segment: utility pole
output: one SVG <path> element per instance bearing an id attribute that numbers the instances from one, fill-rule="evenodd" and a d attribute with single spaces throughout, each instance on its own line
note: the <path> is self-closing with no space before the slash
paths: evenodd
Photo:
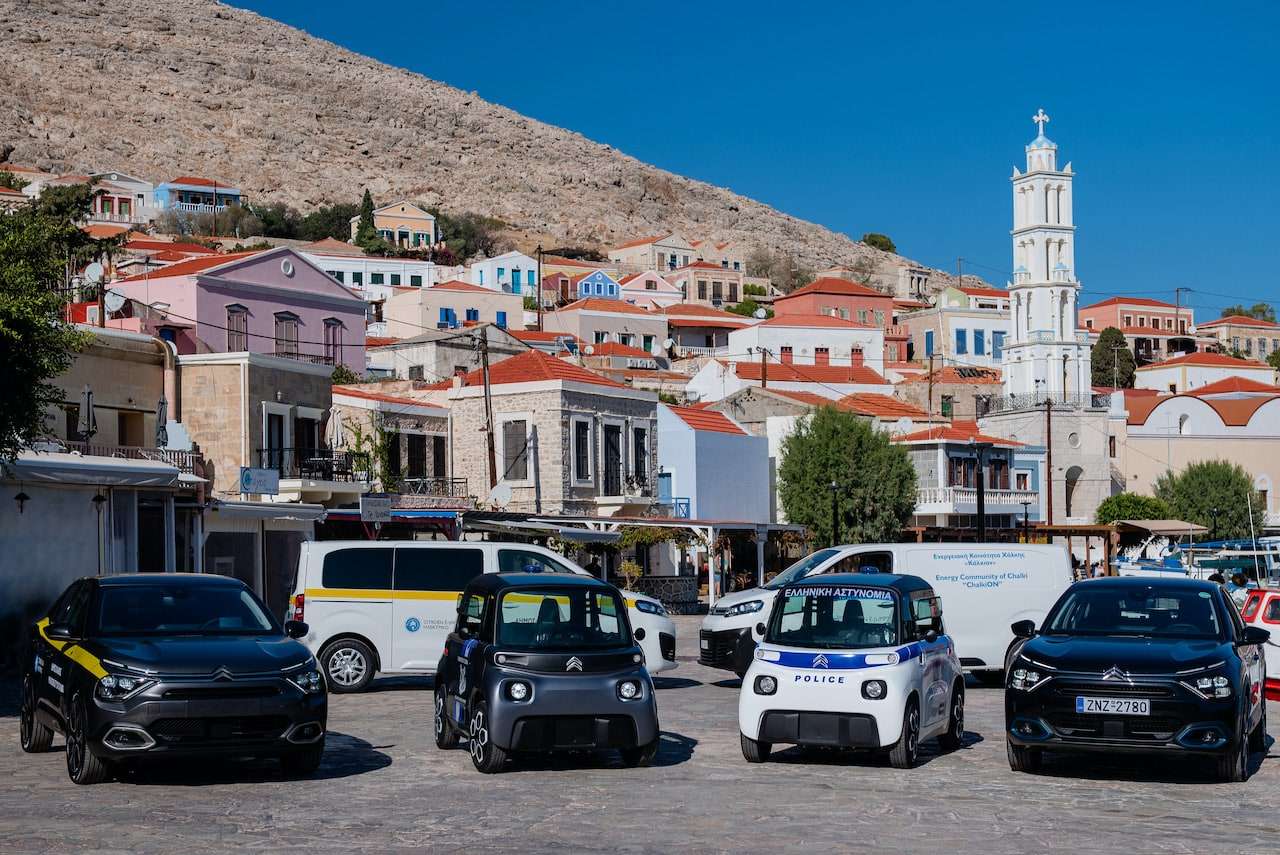
<path id="1" fill-rule="evenodd" d="M 760 354 L 760 359 L 762 375 L 762 388 L 767 388 L 768 377 L 767 376 L 767 350 L 763 347 L 759 348 Z"/>
<path id="2" fill-rule="evenodd" d="M 957 257 L 957 273 L 958 287 L 963 287 L 963 275 L 962 271 L 963 259 L 962 257 Z"/>
<path id="3" fill-rule="evenodd" d="M 537 281 L 535 285 L 535 297 L 537 316 L 537 331 L 543 331 L 542 282 L 543 248 L 541 244 L 538 244 L 536 249 L 537 271 L 536 273 Z"/>
<path id="4" fill-rule="evenodd" d="M 986 542 L 986 527 L 985 478 L 984 469 L 986 452 L 992 447 L 992 443 L 984 442 L 972 443 L 977 457 L 976 464 L 976 501 L 977 523 L 977 543 Z"/>
<path id="5" fill-rule="evenodd" d="M 1111 349 L 1113 354 L 1113 390 L 1118 390 L 1118 352 L 1122 350 L 1127 350 L 1127 344 L 1123 345 L 1113 345 Z"/>
<path id="6" fill-rule="evenodd" d="M 481 360 L 486 424 L 485 428 L 490 491 L 496 486 L 497 482 L 494 426 L 491 395 L 489 357 L 487 342 L 487 327 L 481 327 L 479 331 L 480 335 L 479 345 Z"/>
<path id="7" fill-rule="evenodd" d="M 1053 511 L 1052 440 L 1052 423 L 1051 419 L 1052 399 L 1047 393 L 1044 401 L 1045 413 L 1046 457 L 1045 487 L 1046 491 L 1046 524 L 1053 525 Z"/>
<path id="8" fill-rule="evenodd" d="M 928 382 L 928 412 L 931 419 L 933 412 L 933 397 L 934 375 L 934 364 L 935 354 L 931 353 L 928 356 L 929 361 Z"/>

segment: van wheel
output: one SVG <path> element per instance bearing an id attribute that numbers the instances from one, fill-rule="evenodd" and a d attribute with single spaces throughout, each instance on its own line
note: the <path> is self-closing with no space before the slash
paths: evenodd
<path id="1" fill-rule="evenodd" d="M 29 675 L 23 681 L 21 699 L 20 726 L 20 746 L 25 753 L 39 753 L 48 751 L 52 743 L 53 730 L 41 723 L 36 714 L 36 702 L 34 686 Z"/>
<path id="2" fill-rule="evenodd" d="M 488 718 L 486 705 L 482 702 L 477 702 L 473 708 L 468 732 L 469 750 L 473 764 L 478 771 L 489 774 L 501 771 L 508 756 L 508 752 L 495 744 L 492 738 L 490 719 Z"/>
<path id="3" fill-rule="evenodd" d="M 1042 756 L 1040 749 L 1018 746 L 1007 742 L 1007 756 L 1011 770 L 1016 772 L 1035 773 L 1040 769 Z"/>
<path id="4" fill-rule="evenodd" d="M 920 716 L 917 702 L 912 698 L 908 703 L 904 712 L 902 731 L 898 742 L 890 748 L 889 759 L 892 766 L 899 769 L 908 769 L 914 766 L 918 758 L 920 722 Z"/>
<path id="5" fill-rule="evenodd" d="M 435 742 L 438 749 L 447 750 L 456 748 L 459 742 L 459 737 L 448 717 L 447 702 L 447 695 L 437 686 L 434 697 L 434 728 Z"/>
<path id="6" fill-rule="evenodd" d="M 946 750 L 951 751 L 959 749 L 963 744 L 964 732 L 964 692 L 962 680 L 957 680 L 952 690 L 948 727 L 946 731 L 938 737 L 939 744 Z"/>
<path id="7" fill-rule="evenodd" d="M 331 643 L 322 652 L 320 659 L 330 691 L 337 693 L 351 693 L 363 691 L 371 681 L 375 672 L 373 651 L 365 643 L 356 639 L 346 638 Z"/>
<path id="8" fill-rule="evenodd" d="M 750 763 L 762 763 L 768 760 L 772 749 L 772 744 L 767 742 L 761 742 L 750 738 L 740 732 L 740 740 L 741 748 L 744 758 Z"/>

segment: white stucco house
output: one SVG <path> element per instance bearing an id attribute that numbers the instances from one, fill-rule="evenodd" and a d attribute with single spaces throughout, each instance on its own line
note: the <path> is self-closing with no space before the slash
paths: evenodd
<path id="1" fill-rule="evenodd" d="M 536 259 L 517 251 L 511 251 L 494 257 L 474 262 L 467 267 L 467 281 L 471 284 L 510 294 L 527 294 L 531 296 L 535 293 L 538 273 L 538 265 Z"/>
<path id="2" fill-rule="evenodd" d="M 835 401 L 861 391 L 892 396 L 894 386 L 877 372 L 862 363 L 860 354 L 855 354 L 854 363 L 846 365 L 806 365 L 768 362 L 767 369 L 758 361 L 729 362 L 713 359 L 706 362 L 687 384 L 686 393 L 690 399 L 702 402 L 719 400 L 750 386 L 797 392 L 806 392 Z"/>
<path id="3" fill-rule="evenodd" d="M 1238 378 L 1262 384 L 1275 384 L 1277 371 L 1267 364 L 1253 360 L 1235 358 L 1225 354 L 1206 352 L 1195 352 L 1138 367 L 1134 376 L 1134 388 L 1179 393 L 1193 392 L 1215 383 L 1232 378 Z"/>
<path id="4" fill-rule="evenodd" d="M 672 500 L 688 500 L 689 516 L 694 519 L 766 523 L 770 521 L 770 499 L 767 437 L 750 435 L 742 426 L 723 414 L 709 409 L 660 405 L 658 409 L 658 459 L 661 477 L 669 475 Z"/>
<path id="5" fill-rule="evenodd" d="M 802 365 L 851 366 L 856 358 L 876 372 L 884 371 L 884 328 L 827 315 L 781 315 L 728 333 L 728 351 L 732 354 L 752 354 L 764 347 L 775 361 Z"/>

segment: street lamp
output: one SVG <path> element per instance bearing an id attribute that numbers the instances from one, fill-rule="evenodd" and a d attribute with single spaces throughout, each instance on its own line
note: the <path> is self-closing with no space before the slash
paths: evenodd
<path id="1" fill-rule="evenodd" d="M 1211 524 L 1211 540 L 1217 540 L 1217 523 L 1219 511 L 1219 507 L 1213 507 L 1211 510 L 1212 517 Z"/>
<path id="2" fill-rule="evenodd" d="M 1023 500 L 1019 503 L 1022 505 L 1024 512 L 1023 519 L 1024 539 L 1024 543 L 1029 542 L 1029 525 L 1028 512 L 1029 506 L 1032 502 L 1029 500 Z"/>
<path id="3" fill-rule="evenodd" d="M 840 486 L 834 479 L 829 486 L 832 498 L 831 506 L 832 522 L 832 546 L 838 545 L 840 541 L 840 537 L 838 511 L 838 494 Z"/>
<path id="4" fill-rule="evenodd" d="M 985 485 L 984 465 L 985 461 L 985 453 L 994 446 L 992 442 L 978 442 L 970 437 L 969 443 L 970 447 L 976 454 L 976 502 L 977 524 L 977 542 L 986 542 Z"/>

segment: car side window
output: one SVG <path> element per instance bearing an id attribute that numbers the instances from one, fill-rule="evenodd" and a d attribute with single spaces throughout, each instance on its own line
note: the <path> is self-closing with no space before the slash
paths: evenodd
<path id="1" fill-rule="evenodd" d="M 63 623 L 71 602 L 75 593 L 83 584 L 82 582 L 77 582 L 69 586 L 58 598 L 50 608 L 48 614 L 49 624 L 55 624 Z"/>
<path id="2" fill-rule="evenodd" d="M 940 601 L 932 590 L 912 591 L 908 612 L 903 613 L 907 624 L 907 640 L 918 640 L 931 630 L 940 634 L 944 632 Z"/>
<path id="3" fill-rule="evenodd" d="M 846 556 L 824 570 L 823 573 L 861 573 L 865 572 L 878 573 L 891 573 L 893 569 L 892 553 L 886 552 L 865 552 Z"/>
<path id="4" fill-rule="evenodd" d="M 1262 617 L 1263 621 L 1269 623 L 1280 623 L 1280 596 L 1275 596 L 1270 599 L 1265 608 Z"/>
<path id="5" fill-rule="evenodd" d="M 465 633 L 475 636 L 479 634 L 482 628 L 487 598 L 483 594 L 473 593 L 464 596 L 459 612 L 457 627 L 459 634 Z"/>
<path id="6" fill-rule="evenodd" d="M 93 591 L 91 583 L 83 582 L 70 599 L 64 622 L 71 628 L 73 635 L 78 637 L 83 636 L 89 609 L 89 602 Z"/>
<path id="7" fill-rule="evenodd" d="M 401 548 L 395 550 L 394 587 L 395 591 L 461 591 L 474 579 L 484 572 L 484 555 L 482 550 L 473 548 Z"/>
<path id="8" fill-rule="evenodd" d="M 1228 613 L 1230 622 L 1232 625 L 1232 636 L 1236 639 L 1242 639 L 1243 637 L 1245 626 L 1239 611 L 1230 599 L 1224 597 L 1225 611 Z"/>

